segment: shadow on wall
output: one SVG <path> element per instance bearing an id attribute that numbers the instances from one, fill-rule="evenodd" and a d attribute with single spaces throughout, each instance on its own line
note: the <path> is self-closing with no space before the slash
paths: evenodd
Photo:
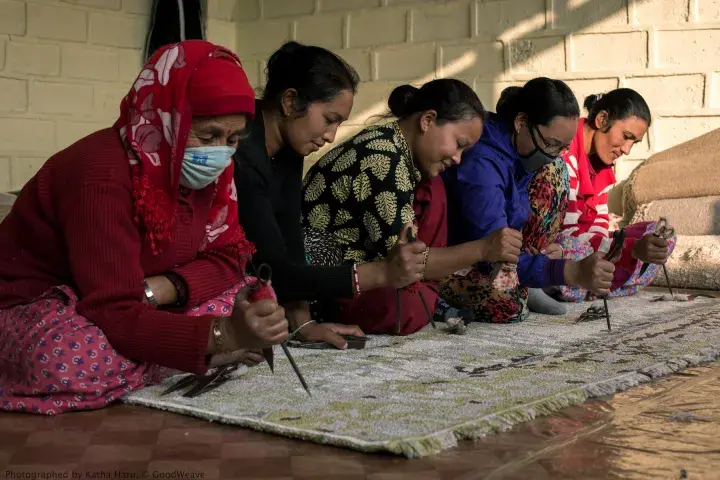
<path id="1" fill-rule="evenodd" d="M 487 109 L 494 110 L 501 91 L 508 86 L 524 84 L 526 80 L 538 76 L 557 76 L 570 70 L 568 63 L 569 54 L 566 50 L 566 35 L 581 31 L 618 17 L 624 17 L 623 23 L 627 26 L 629 7 L 633 4 L 644 3 L 649 0 L 586 0 L 578 5 L 578 0 L 525 0 L 512 2 L 516 8 L 508 8 L 509 2 L 477 2 L 478 32 L 473 36 L 468 23 L 467 44 L 442 46 L 442 63 L 436 67 L 418 68 L 418 64 L 406 50 L 387 49 L 378 54 L 378 70 L 398 71 L 396 76 L 381 75 L 384 80 L 361 83 L 351 118 L 338 132 L 335 142 L 305 159 L 306 170 L 325 153 L 355 134 L 387 112 L 386 100 L 393 88 L 405 82 L 399 79 L 412 75 L 414 70 L 420 70 L 410 83 L 418 86 L 435 78 L 458 78 L 473 86 Z M 575 92 L 581 105 L 585 95 L 618 87 L 617 78 L 613 84 L 591 80 L 567 81 Z M 523 81 L 510 80 L 508 74 L 511 70 L 515 76 L 523 77 Z M 432 22 L 430 17 L 421 19 L 416 16 L 414 22 Z M 415 34 L 414 42 L 426 41 Z M 553 5 L 553 12 L 547 12 L 547 5 Z M 424 76 L 419 72 L 433 70 Z"/>

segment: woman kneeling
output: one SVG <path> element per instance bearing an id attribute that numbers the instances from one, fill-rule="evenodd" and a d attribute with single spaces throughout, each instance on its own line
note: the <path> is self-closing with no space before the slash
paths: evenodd
<path id="1" fill-rule="evenodd" d="M 262 358 L 245 349 L 259 349 L 285 340 L 289 328 L 283 311 L 273 299 L 249 304 L 246 298 L 244 265 L 254 250 L 239 226 L 231 158 L 239 136 L 254 113 L 254 94 L 238 59 L 231 52 L 203 41 L 189 41 L 167 46 L 154 54 L 121 104 L 121 116 L 114 126 L 91 134 L 50 158 L 22 190 L 12 210 L 0 226 L 0 405 L 3 410 L 55 414 L 74 410 L 100 408 L 128 393 L 158 380 L 165 368 L 201 373 L 221 361 L 259 362 Z M 236 355 L 222 355 L 229 349 Z"/>

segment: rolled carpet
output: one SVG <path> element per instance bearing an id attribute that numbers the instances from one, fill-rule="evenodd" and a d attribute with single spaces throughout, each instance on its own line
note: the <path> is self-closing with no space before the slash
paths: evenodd
<path id="1" fill-rule="evenodd" d="M 708 133 L 653 155 L 634 171 L 627 186 L 629 199 L 632 205 L 637 206 L 656 200 L 720 195 L 720 147 L 720 128 Z"/>
<path id="2" fill-rule="evenodd" d="M 657 200 L 637 207 L 632 218 L 631 223 L 654 221 L 661 217 L 666 217 L 677 233 L 686 236 L 709 235 L 720 235 L 720 195 L 690 198 Z"/>
<path id="3" fill-rule="evenodd" d="M 673 287 L 705 290 L 720 290 L 720 235 L 688 236 L 679 235 L 676 246 L 666 265 L 670 279 L 670 283 Z M 652 285 L 663 287 L 666 283 L 662 269 Z"/>

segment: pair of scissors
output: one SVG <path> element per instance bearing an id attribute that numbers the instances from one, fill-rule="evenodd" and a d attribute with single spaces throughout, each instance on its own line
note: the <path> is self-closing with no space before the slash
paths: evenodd
<path id="1" fill-rule="evenodd" d="M 250 287 L 250 293 L 249 297 L 251 302 L 257 300 L 256 295 L 261 292 L 266 288 L 269 288 L 269 284 L 272 276 L 272 270 L 270 266 L 266 264 L 262 264 L 259 268 L 255 269 L 257 281 Z M 312 396 L 308 386 L 287 345 L 287 341 L 281 343 L 281 346 L 301 384 L 307 393 Z M 274 374 L 274 352 L 272 347 L 262 348 L 264 358 Z M 265 276 L 262 272 L 266 272 Z"/>
<path id="2" fill-rule="evenodd" d="M 625 229 L 624 228 L 613 232 L 613 245 L 604 257 L 604 260 L 611 262 L 615 262 L 620 258 L 626 234 Z M 582 320 L 589 319 L 591 317 L 596 318 L 603 313 L 606 318 L 608 331 L 611 331 L 611 327 L 610 318 L 607 300 L 607 295 L 602 297 L 604 307 L 604 311 L 597 307 L 591 307 L 586 311 L 587 316 Z M 586 296 L 586 300 L 590 299 L 592 294 L 589 291 Z"/>
<path id="3" fill-rule="evenodd" d="M 184 377 L 161 393 L 160 396 L 164 396 L 174 392 L 194 385 L 195 386 L 182 395 L 183 397 L 192 398 L 221 386 L 230 379 L 231 373 L 238 369 L 239 363 L 234 363 L 219 367 L 212 374 L 202 375 L 191 374 Z"/>
<path id="4" fill-rule="evenodd" d="M 398 289 L 396 294 L 397 298 L 397 317 L 396 334 L 400 334 L 402 326 L 402 289 Z M 418 290 L 418 294 L 420 298 L 427 316 L 431 325 L 435 330 L 437 327 L 435 321 L 434 323 L 433 315 L 421 290 Z M 413 231 L 412 227 L 408 227 L 407 234 L 409 243 L 413 243 L 417 240 Z"/>
<path id="5" fill-rule="evenodd" d="M 666 217 L 661 217 L 656 224 L 653 234 L 656 237 L 668 240 L 674 236 L 675 232 L 674 228 L 670 226 Z M 674 296 L 670 283 L 667 271 L 666 265 L 663 264 L 662 266 L 668 288 L 671 296 Z M 640 270 L 640 277 L 644 274 L 649 266 L 649 263 L 643 263 Z"/>

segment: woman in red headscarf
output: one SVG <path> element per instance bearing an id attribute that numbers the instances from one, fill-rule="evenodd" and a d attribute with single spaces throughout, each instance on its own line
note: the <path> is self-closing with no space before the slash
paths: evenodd
<path id="1" fill-rule="evenodd" d="M 122 102 L 120 118 L 113 127 L 93 133 L 50 158 L 22 190 L 12 210 L 0 226 L 0 407 L 5 410 L 50 414 L 101 407 L 131 391 L 157 380 L 166 368 L 203 373 L 213 364 L 239 360 L 252 365 L 262 360 L 251 350 L 282 342 L 289 334 L 284 312 L 273 299 L 249 304 L 245 296 L 245 263 L 255 250 L 238 224 L 232 158 L 238 138 L 254 114 L 254 93 L 235 54 L 207 42 L 194 40 L 167 46 L 153 55 Z"/>

